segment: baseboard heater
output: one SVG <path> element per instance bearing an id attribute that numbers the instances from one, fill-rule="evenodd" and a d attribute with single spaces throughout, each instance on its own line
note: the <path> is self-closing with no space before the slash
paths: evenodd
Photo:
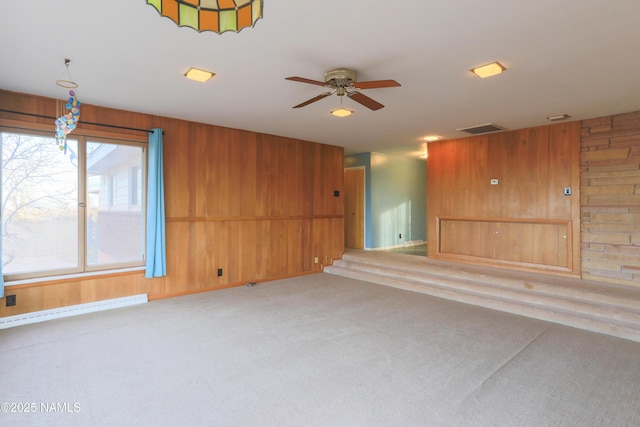
<path id="1" fill-rule="evenodd" d="M 49 320 L 68 317 L 95 312 L 147 303 L 148 299 L 147 294 L 137 295 L 112 299 L 57 308 L 4 317 L 0 317 L 0 329 L 6 329 L 12 327 L 42 322 Z"/>

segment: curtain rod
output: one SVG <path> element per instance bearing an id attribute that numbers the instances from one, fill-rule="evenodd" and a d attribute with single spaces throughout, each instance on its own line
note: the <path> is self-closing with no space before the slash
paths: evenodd
<path id="1" fill-rule="evenodd" d="M 156 131 L 129 127 L 115 125 L 103 124 L 99 123 L 82 121 L 80 122 L 89 125 L 99 126 L 127 130 L 143 132 L 149 133 L 153 133 Z M 10 113 L 35 117 L 47 119 L 56 120 L 56 118 L 54 117 L 43 115 L 16 111 L 3 109 L 0 109 L 0 112 Z M 164 130 L 163 132 L 164 136 Z"/>

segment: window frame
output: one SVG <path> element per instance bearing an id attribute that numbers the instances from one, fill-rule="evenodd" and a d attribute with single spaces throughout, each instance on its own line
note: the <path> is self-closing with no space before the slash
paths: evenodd
<path id="1" fill-rule="evenodd" d="M 123 134 L 100 131 L 89 131 L 77 129 L 67 138 L 78 141 L 78 192 L 77 196 L 78 216 L 77 267 L 8 274 L 4 274 L 5 283 L 9 285 L 14 281 L 55 278 L 59 276 L 76 275 L 116 272 L 132 268 L 144 268 L 146 261 L 146 213 L 147 209 L 146 198 L 146 185 L 148 161 L 148 141 L 136 135 Z M 142 256 L 141 260 L 108 264 L 88 265 L 88 252 L 87 231 L 88 221 L 87 214 L 88 210 L 87 203 L 88 198 L 87 189 L 87 146 L 89 142 L 122 145 L 142 148 L 139 185 L 140 199 L 135 207 L 139 207 L 142 218 Z M 35 123 L 26 123 L 9 120 L 0 119 L 0 132 L 7 133 L 30 135 L 55 139 L 51 127 Z M 2 177 L 2 171 L 0 171 L 0 195 L 3 186 Z"/>

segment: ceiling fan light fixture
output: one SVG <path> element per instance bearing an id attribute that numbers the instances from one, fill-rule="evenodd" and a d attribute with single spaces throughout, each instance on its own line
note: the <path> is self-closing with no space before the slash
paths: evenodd
<path id="1" fill-rule="evenodd" d="M 185 74 L 188 79 L 200 82 L 205 82 L 212 78 L 215 74 L 209 71 L 199 69 L 191 67 Z"/>
<path id="2" fill-rule="evenodd" d="M 343 108 L 339 108 L 337 109 L 331 110 L 330 113 L 331 114 L 337 117 L 344 118 L 342 117 L 347 117 L 353 114 L 355 112 L 354 111 L 347 109 Z"/>
<path id="3" fill-rule="evenodd" d="M 346 95 L 349 98 L 371 110 L 375 111 L 384 107 L 384 105 L 361 93 L 360 90 L 394 87 L 401 85 L 393 79 L 360 82 L 356 81 L 357 73 L 353 70 L 340 68 L 326 72 L 324 76 L 324 81 L 321 81 L 295 76 L 284 78 L 288 80 L 311 84 L 326 87 L 331 90 L 306 101 L 293 107 L 294 108 L 300 108 L 322 99 L 327 96 L 335 94 L 341 97 Z"/>
<path id="4" fill-rule="evenodd" d="M 471 69 L 470 71 L 477 76 L 481 78 L 485 78 L 497 75 L 501 73 L 507 69 L 503 65 L 498 62 L 494 62 L 478 67 Z"/>

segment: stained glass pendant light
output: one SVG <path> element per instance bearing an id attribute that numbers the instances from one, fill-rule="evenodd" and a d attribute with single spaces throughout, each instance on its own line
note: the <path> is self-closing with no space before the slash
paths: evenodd
<path id="1" fill-rule="evenodd" d="M 258 20 L 262 18 L 263 8 L 263 0 L 146 0 L 147 4 L 152 5 L 160 14 L 173 20 L 177 25 L 191 27 L 199 32 L 206 31 L 212 31 L 220 34 L 229 31 L 238 32 L 247 27 L 253 27 Z"/>

